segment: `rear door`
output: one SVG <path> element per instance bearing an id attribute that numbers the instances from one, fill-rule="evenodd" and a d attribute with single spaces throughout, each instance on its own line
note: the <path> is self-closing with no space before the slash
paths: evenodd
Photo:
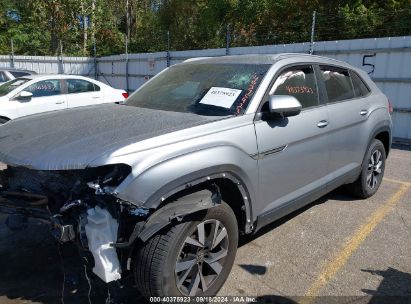
<path id="1" fill-rule="evenodd" d="M 324 66 L 319 67 L 320 79 L 326 92 L 329 117 L 329 128 L 330 134 L 329 138 L 330 154 L 330 159 L 328 169 L 330 175 L 330 179 L 338 183 L 340 178 L 344 179 L 351 173 L 358 169 L 362 162 L 369 138 L 369 130 L 367 130 L 366 123 L 369 113 L 369 101 L 367 97 L 370 92 L 368 88 L 362 81 L 356 73 L 345 68 L 334 66 Z"/>
<path id="2" fill-rule="evenodd" d="M 103 103 L 104 101 L 103 96 L 103 92 L 99 86 L 89 81 L 82 79 L 66 79 L 67 95 L 68 108 L 71 108 L 85 106 Z"/>
<path id="3" fill-rule="evenodd" d="M 255 207 L 257 214 L 265 213 L 276 209 L 297 200 L 305 203 L 325 190 L 328 159 L 328 144 L 326 137 L 328 116 L 326 106 L 319 102 L 319 92 L 313 66 L 305 64 L 286 68 L 276 77 L 269 94 L 280 95 L 292 95 L 299 100 L 303 108 L 299 115 L 286 118 L 278 117 L 267 120 L 262 119 L 256 120 L 255 127 L 259 152 L 258 156 L 260 193 L 262 205 Z M 267 101 L 260 112 L 264 112 L 268 105 Z M 264 100 L 269 100 L 267 95 Z"/>
<path id="4" fill-rule="evenodd" d="M 67 105 L 65 95 L 63 95 L 61 81 L 60 79 L 50 79 L 39 81 L 23 89 L 34 94 L 30 100 L 18 100 L 14 98 L 17 105 L 17 109 L 19 116 L 23 116 L 45 112 L 66 109 Z"/>

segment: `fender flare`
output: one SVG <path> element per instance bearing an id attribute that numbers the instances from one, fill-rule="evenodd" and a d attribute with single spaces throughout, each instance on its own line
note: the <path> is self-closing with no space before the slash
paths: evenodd
<path id="1" fill-rule="evenodd" d="M 128 241 L 124 243 L 115 243 L 111 244 L 112 247 L 121 248 L 126 248 L 132 246 L 137 239 L 139 239 L 144 242 L 148 240 L 163 228 L 176 221 L 180 222 L 187 216 L 199 211 L 211 209 L 221 204 L 221 195 L 218 190 L 218 187 L 212 190 L 203 190 L 189 194 L 180 198 L 175 201 L 168 204 L 157 210 L 145 220 L 147 221 L 137 222 L 132 233 L 131 234 Z"/>
<path id="2" fill-rule="evenodd" d="M 225 179 L 229 180 L 235 184 L 240 192 L 243 199 L 245 216 L 245 223 L 244 232 L 247 234 L 252 233 L 255 228 L 253 224 L 254 223 L 252 215 L 252 195 L 249 191 L 245 182 L 236 174 L 231 171 L 221 171 L 223 172 L 207 174 L 208 172 L 202 172 L 207 175 L 203 175 L 187 182 L 180 183 L 179 186 L 175 187 L 171 190 L 167 189 L 167 187 L 162 188 L 156 193 L 154 193 L 146 203 L 147 206 L 158 208 L 158 204 L 165 201 L 173 195 L 181 191 L 203 183 L 209 182 L 215 179 Z M 212 172 L 216 172 L 215 169 L 217 168 L 208 168 Z"/>
<path id="3" fill-rule="evenodd" d="M 173 202 L 169 203 L 156 211 L 148 218 L 138 236 L 143 242 L 145 242 L 159 231 L 174 221 L 181 222 L 183 218 L 196 212 L 213 208 L 221 204 L 221 196 L 218 191 L 202 190 L 182 197 Z"/>
<path id="4" fill-rule="evenodd" d="M 391 148 L 392 142 L 392 132 L 390 126 L 383 122 L 383 123 L 376 126 L 370 136 L 368 141 L 368 145 L 370 145 L 372 141 L 379 133 L 384 132 L 388 132 L 389 136 L 389 149 L 390 150 L 386 151 L 387 157 Z"/>

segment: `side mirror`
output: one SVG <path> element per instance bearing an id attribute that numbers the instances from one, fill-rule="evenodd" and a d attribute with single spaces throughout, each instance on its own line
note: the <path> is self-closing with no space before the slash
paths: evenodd
<path id="1" fill-rule="evenodd" d="M 22 101 L 30 101 L 33 96 L 34 95 L 30 92 L 26 91 L 22 91 L 16 98 L 17 100 Z"/>
<path id="2" fill-rule="evenodd" d="M 302 106 L 300 102 L 293 96 L 287 95 L 270 95 L 269 100 L 269 109 L 270 113 L 277 114 L 278 114 L 284 117 L 296 116 L 297 115 L 301 112 Z"/>

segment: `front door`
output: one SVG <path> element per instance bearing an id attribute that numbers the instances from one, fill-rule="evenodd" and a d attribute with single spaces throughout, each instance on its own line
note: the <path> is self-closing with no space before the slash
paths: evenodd
<path id="1" fill-rule="evenodd" d="M 258 215 L 277 208 L 311 194 L 321 193 L 325 190 L 328 159 L 329 155 L 326 137 L 328 120 L 327 110 L 325 105 L 320 104 L 317 83 L 312 65 L 301 65 L 288 68 L 282 71 L 275 81 L 269 94 L 280 95 L 292 95 L 299 100 L 303 108 L 299 115 L 286 118 L 278 117 L 267 119 L 262 119 L 255 122 L 255 127 L 259 152 L 258 159 L 259 169 L 260 199 L 261 205 L 257 207 L 255 211 Z M 262 107 L 263 111 L 267 104 Z"/>
<path id="2" fill-rule="evenodd" d="M 23 116 L 35 114 L 45 112 L 65 109 L 67 108 L 66 97 L 62 94 L 61 85 L 61 81 L 57 79 L 52 79 L 46 80 L 39 81 L 23 89 L 34 94 L 30 100 L 17 100 L 17 109 L 19 116 Z"/>

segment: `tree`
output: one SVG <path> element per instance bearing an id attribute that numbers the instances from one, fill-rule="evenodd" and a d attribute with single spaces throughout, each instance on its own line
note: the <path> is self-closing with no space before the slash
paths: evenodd
<path id="1" fill-rule="evenodd" d="M 339 0 L 335 1 L 317 0 L 167 0 L 122 0 L 113 2 L 109 0 L 32 0 L 21 1 L 2 0 L 0 4 L 0 52 L 4 54 L 10 53 L 10 40 L 13 39 L 16 54 L 39 55 L 58 55 L 60 41 L 65 55 L 88 56 L 93 54 L 93 42 L 95 37 L 98 55 L 107 55 L 124 53 L 127 36 L 130 52 L 164 51 L 167 46 L 167 32 L 170 32 L 171 48 L 175 50 L 225 47 L 227 26 L 231 33 L 232 46 L 275 44 L 309 41 L 313 11 L 317 10 L 316 40 L 350 39 L 368 37 L 411 35 L 411 0 Z"/>

